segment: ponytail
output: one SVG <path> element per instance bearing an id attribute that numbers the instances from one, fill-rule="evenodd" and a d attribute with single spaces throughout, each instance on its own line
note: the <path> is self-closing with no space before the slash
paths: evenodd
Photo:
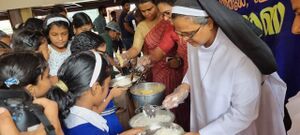
<path id="1" fill-rule="evenodd" d="M 58 72 L 58 77 L 61 84 L 57 85 L 51 90 L 48 93 L 48 98 L 53 100 L 57 102 L 59 106 L 59 111 L 61 120 L 66 118 L 70 112 L 70 108 L 75 105 L 76 99 L 82 95 L 82 93 L 90 89 L 90 83 L 92 79 L 94 72 L 96 60 L 95 52 L 89 51 L 80 52 L 73 55 L 66 59 L 62 65 Z M 105 79 L 111 75 L 111 67 L 108 62 L 104 58 L 104 56 L 100 57 L 102 62 L 100 74 L 98 76 L 95 81 L 99 82 L 101 86 Z"/>
<path id="2" fill-rule="evenodd" d="M 56 101 L 58 105 L 59 112 L 59 116 L 60 120 L 62 120 L 66 118 L 70 112 L 70 110 L 69 109 L 75 104 L 76 98 L 72 93 L 68 91 L 66 92 L 59 87 L 57 86 L 55 86 L 48 92 L 47 97 L 49 99 Z"/>

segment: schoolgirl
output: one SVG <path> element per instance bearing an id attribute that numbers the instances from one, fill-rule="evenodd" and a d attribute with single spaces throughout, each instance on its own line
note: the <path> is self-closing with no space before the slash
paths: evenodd
<path id="1" fill-rule="evenodd" d="M 59 107 L 60 117 L 63 122 L 64 131 L 66 135 L 77 135 L 84 134 L 95 135 L 93 134 L 109 135 L 109 130 L 111 130 L 108 126 L 106 120 L 99 113 L 99 111 L 104 110 L 108 103 L 115 94 L 108 94 L 109 84 L 110 80 L 110 76 L 112 68 L 104 58 L 98 53 L 94 51 L 86 51 L 84 52 L 80 52 L 73 55 L 68 58 L 61 67 L 58 73 L 58 79 L 59 79 L 57 87 L 50 91 L 48 97 L 57 101 Z M 118 89 L 124 90 L 126 89 L 119 88 Z"/>
<path id="2" fill-rule="evenodd" d="M 73 19 L 72 22 L 73 27 L 75 35 L 77 35 L 81 33 L 81 32 L 90 31 L 92 30 L 93 26 L 93 24 L 90 18 L 87 14 L 83 12 L 79 12 L 79 13 L 74 14 L 72 18 Z"/>
<path id="3" fill-rule="evenodd" d="M 13 52 L 4 54 L 0 56 L 0 88 L 3 89 L 13 90 L 14 89 L 19 89 L 21 88 L 25 90 L 34 98 L 33 102 L 42 105 L 44 108 L 44 112 L 46 116 L 49 120 L 52 125 L 54 126 L 56 134 L 63 134 L 60 123 L 58 117 L 58 110 L 57 105 L 55 102 L 42 97 L 47 93 L 51 86 L 49 78 L 49 70 L 46 61 L 40 53 L 28 52 Z M 40 124 L 39 126 L 29 127 L 28 130 L 32 134 L 38 134 L 36 135 L 46 134 L 44 127 Z"/>
<path id="4" fill-rule="evenodd" d="M 42 54 L 47 61 L 49 57 L 49 55 L 48 43 L 46 37 L 42 32 L 38 31 L 33 31 L 26 28 L 24 28 L 17 31 L 13 34 L 12 45 L 13 50 L 16 51 L 31 51 L 38 52 Z"/>
<path id="5" fill-rule="evenodd" d="M 78 35 L 74 36 L 71 47 L 71 50 L 72 54 L 77 53 L 83 51 L 93 50 L 102 54 L 106 56 L 105 57 L 109 62 L 113 60 L 107 55 L 105 55 L 106 45 L 102 37 L 92 32 L 88 31 L 84 32 L 83 32 Z M 115 105 L 113 101 L 113 98 L 121 95 L 125 93 L 125 91 L 124 90 L 116 89 L 112 88 L 114 89 L 111 89 L 108 95 L 108 97 L 113 97 L 111 98 L 106 99 L 105 110 L 101 109 L 96 111 L 99 113 L 107 120 L 107 123 L 110 129 L 109 132 L 110 135 L 115 135 L 122 132 L 123 130 L 122 126 L 116 114 L 117 107 Z"/>
<path id="6" fill-rule="evenodd" d="M 56 76 L 58 70 L 65 59 L 71 55 L 69 42 L 68 42 L 72 36 L 72 33 L 71 24 L 67 18 L 61 15 L 57 14 L 51 14 L 46 17 L 46 18 L 43 25 L 44 27 L 44 32 L 48 40 L 49 45 L 48 46 L 50 52 L 49 57 L 48 64 L 49 62 L 50 74 L 52 76 Z"/>

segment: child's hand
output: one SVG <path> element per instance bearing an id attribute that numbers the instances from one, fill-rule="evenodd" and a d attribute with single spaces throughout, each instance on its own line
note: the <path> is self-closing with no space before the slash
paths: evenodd
<path id="1" fill-rule="evenodd" d="M 119 87 L 115 87 L 111 89 L 110 94 L 113 98 L 116 97 L 120 96 L 125 93 L 128 88 Z"/>
<path id="2" fill-rule="evenodd" d="M 53 125 L 55 129 L 55 133 L 58 135 L 62 135 L 64 134 L 62 129 L 61 128 L 60 122 L 58 116 L 58 104 L 56 102 L 46 98 L 36 98 L 38 99 L 34 99 L 33 103 L 39 104 L 40 105 L 44 107 L 44 113 L 52 125 Z M 44 128 L 43 129 L 44 131 Z"/>
<path id="3" fill-rule="evenodd" d="M 0 107 L 0 134 L 3 135 L 19 135 L 19 132 L 15 125 L 15 124 L 8 110 L 5 108 Z"/>
<path id="4" fill-rule="evenodd" d="M 44 107 L 44 112 L 48 119 L 51 120 L 51 118 L 58 118 L 58 106 L 56 102 L 48 99 L 46 98 L 38 98 L 36 99 L 32 102 L 40 105 Z"/>
<path id="5" fill-rule="evenodd" d="M 121 133 L 120 135 L 136 135 L 144 131 L 144 129 L 142 128 L 135 128 L 128 130 Z"/>

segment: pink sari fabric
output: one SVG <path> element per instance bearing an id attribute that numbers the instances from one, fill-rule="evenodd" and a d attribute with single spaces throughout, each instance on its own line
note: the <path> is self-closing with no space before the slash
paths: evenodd
<path id="1" fill-rule="evenodd" d="M 175 32 L 174 27 L 170 22 L 166 28 L 166 31 L 165 31 L 161 41 L 159 45 L 160 49 L 164 51 L 167 54 L 171 51 L 177 48 L 176 53 L 176 55 L 182 58 L 183 60 L 183 66 L 177 69 L 177 73 L 179 73 L 175 76 L 178 77 L 176 81 L 180 80 L 180 83 L 183 78 L 186 72 L 188 67 L 187 56 L 187 46 L 186 42 L 185 42 L 179 38 L 178 34 Z M 180 104 L 177 108 L 173 109 L 172 110 L 172 111 L 175 115 L 176 120 L 174 121 L 184 128 L 185 131 L 189 131 L 190 130 L 189 126 L 190 122 L 190 97 L 188 97 L 183 104 Z M 182 116 L 184 115 L 185 117 Z"/>
<path id="2" fill-rule="evenodd" d="M 164 51 L 167 55 L 171 50 L 172 48 L 176 47 L 177 49 L 177 56 L 181 57 L 183 60 L 183 66 L 178 70 L 181 70 L 182 76 L 181 78 L 183 78 L 186 72 L 188 67 L 187 56 L 187 43 L 181 39 L 179 37 L 177 33 L 175 32 L 174 27 L 170 22 L 169 24 L 166 28 L 166 30 L 163 36 L 162 40 L 159 45 L 160 49 Z"/>
<path id="3" fill-rule="evenodd" d="M 164 57 L 163 59 L 156 63 L 155 63 L 151 69 L 152 73 L 152 81 L 155 82 L 159 82 L 165 84 L 166 86 L 165 94 L 167 95 L 173 92 L 173 91 L 181 82 L 182 78 L 179 70 L 173 69 L 169 67 L 168 66 Z M 148 51 L 155 49 L 159 45 L 166 30 L 169 24 L 169 22 L 163 20 L 159 22 L 149 31 L 145 38 L 144 45 L 144 52 L 147 54 Z M 168 52 L 166 56 L 174 56 L 176 52 L 176 50 L 174 49 L 170 49 L 172 50 Z"/>

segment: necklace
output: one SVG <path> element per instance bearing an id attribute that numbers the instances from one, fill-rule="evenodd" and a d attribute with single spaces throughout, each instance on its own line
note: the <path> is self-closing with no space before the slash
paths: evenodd
<path id="1" fill-rule="evenodd" d="M 205 78 L 209 70 L 212 63 L 212 61 L 218 46 L 217 45 L 214 49 L 213 53 L 211 57 L 207 68 L 205 72 L 203 77 L 201 77 L 201 81 L 202 83 Z M 201 63 L 200 62 L 200 64 L 201 64 Z"/>

